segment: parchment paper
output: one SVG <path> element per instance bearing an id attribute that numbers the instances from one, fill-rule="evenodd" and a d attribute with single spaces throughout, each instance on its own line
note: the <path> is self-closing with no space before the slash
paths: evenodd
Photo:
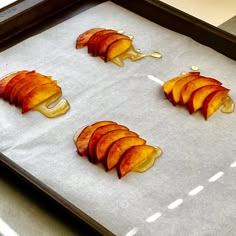
<path id="1" fill-rule="evenodd" d="M 1 76 L 20 69 L 36 70 L 41 73 L 53 76 L 62 88 L 64 97 L 70 101 L 71 109 L 66 115 L 51 120 L 36 112 L 29 112 L 22 115 L 21 110 L 0 99 L 0 151 L 9 158 L 101 224 L 117 235 L 134 234 L 145 235 L 232 235 L 236 230 L 235 222 L 236 204 L 235 169 L 229 166 L 235 161 L 236 146 L 235 113 L 226 115 L 218 111 L 206 122 L 200 113 L 189 115 L 185 108 L 172 106 L 164 97 L 159 84 L 147 78 L 150 74 L 164 81 L 176 76 L 182 72 L 189 71 L 192 65 L 197 65 L 203 75 L 216 78 L 222 81 L 223 85 L 231 89 L 230 95 L 236 101 L 236 62 L 223 55 L 184 36 L 164 28 L 110 2 L 105 2 L 78 15 L 50 29 L 22 42 L 0 54 Z M 115 171 L 105 172 L 102 166 L 93 165 L 85 158 L 78 156 L 73 140 L 74 134 L 83 127 L 98 120 L 112 120 L 127 126 L 144 138 L 152 145 L 160 146 L 164 152 L 161 158 L 157 160 L 153 168 L 143 174 L 131 173 L 119 181 Z M 111 63 L 104 63 L 101 59 L 89 56 L 86 48 L 75 50 L 75 40 L 79 34 L 94 27 L 121 29 L 134 36 L 134 47 L 145 52 L 154 51 L 161 51 L 163 59 L 146 58 L 134 63 L 126 59 L 124 68 L 120 68 Z M 200 185 L 205 188 L 195 196 L 189 196 L 188 192 Z M 208 182 L 209 178 L 219 172 L 225 173 L 218 181 Z M 174 209 L 169 209 L 168 206 L 177 199 L 182 199 L 183 203 Z M 156 213 L 161 213 L 160 217 L 150 224 L 146 219 Z"/>

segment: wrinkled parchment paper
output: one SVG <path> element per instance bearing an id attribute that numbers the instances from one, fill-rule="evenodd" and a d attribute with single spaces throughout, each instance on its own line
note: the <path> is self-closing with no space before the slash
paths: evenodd
<path id="1" fill-rule="evenodd" d="M 29 112 L 22 115 L 21 110 L 0 99 L 0 151 L 13 161 L 115 234 L 124 235 L 129 232 L 135 232 L 139 235 L 217 235 L 232 235 L 236 230 L 235 222 L 236 204 L 235 169 L 229 166 L 235 161 L 236 145 L 236 113 L 226 115 L 218 111 L 206 122 L 199 112 L 190 116 L 185 108 L 172 106 L 164 97 L 159 84 L 147 78 L 149 74 L 165 81 L 185 71 L 189 71 L 192 65 L 197 65 L 203 75 L 216 78 L 222 81 L 223 85 L 231 89 L 230 95 L 236 101 L 236 62 L 213 50 L 196 42 L 189 38 L 164 28 L 110 2 L 105 2 L 16 45 L 0 54 L 0 76 L 22 69 L 34 70 L 54 77 L 62 88 L 64 97 L 70 101 L 71 109 L 67 114 L 50 120 L 37 112 Z M 161 158 L 157 160 L 153 168 L 143 174 L 131 173 L 119 181 L 115 171 L 105 172 L 102 166 L 89 163 L 87 159 L 78 156 L 73 140 L 74 134 L 85 126 L 100 120 L 112 120 L 127 126 L 144 138 L 152 145 L 160 146 L 164 152 Z M 134 36 L 133 45 L 144 52 L 159 51 L 163 55 L 162 59 L 146 58 L 134 63 L 126 59 L 124 68 L 120 68 L 111 63 L 104 63 L 101 59 L 89 56 L 86 48 L 75 50 L 75 40 L 79 34 L 92 27 L 102 27 L 122 30 Z M 195 196 L 189 196 L 188 192 L 200 185 L 205 188 Z M 172 210 L 167 207 L 177 199 L 183 199 L 182 204 Z M 218 181 L 208 182 L 209 178 L 219 172 L 225 173 Z M 146 219 L 156 213 L 161 213 L 161 216 L 151 223 Z"/>

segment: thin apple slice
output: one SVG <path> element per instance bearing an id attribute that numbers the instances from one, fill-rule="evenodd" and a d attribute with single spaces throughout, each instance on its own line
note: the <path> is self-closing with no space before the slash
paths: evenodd
<path id="1" fill-rule="evenodd" d="M 99 121 L 97 122 L 85 127 L 81 132 L 75 134 L 74 139 L 75 144 L 79 155 L 84 156 L 88 156 L 88 145 L 90 138 L 95 130 L 99 127 L 109 124 L 117 124 L 116 122 L 110 121 Z"/>
<path id="2" fill-rule="evenodd" d="M 76 40 L 76 48 L 79 49 L 77 48 L 82 48 L 86 46 L 87 44 L 87 43 L 93 34 L 101 30 L 104 30 L 104 28 L 93 28 L 91 29 L 90 29 L 79 35 Z"/>
<path id="3" fill-rule="evenodd" d="M 146 144 L 146 140 L 143 139 L 139 137 L 133 136 L 127 136 L 129 137 L 124 137 L 119 139 L 113 143 L 109 149 L 105 159 L 105 167 L 107 171 L 108 171 L 115 167 L 118 163 L 121 157 L 129 148 L 133 146 L 142 145 Z"/>
<path id="4" fill-rule="evenodd" d="M 183 87 L 180 92 L 180 104 L 185 105 L 189 100 L 193 91 L 194 91 L 199 88 L 208 85 L 219 85 L 223 84 L 219 81 L 213 78 L 206 77 L 202 76 L 200 76 L 196 79 L 192 80 L 183 86 Z"/>
<path id="5" fill-rule="evenodd" d="M 163 91 L 166 96 L 167 98 L 168 96 L 171 92 L 176 82 L 181 79 L 190 75 L 198 75 L 199 77 L 200 73 L 198 72 L 189 72 L 185 74 L 183 74 L 181 75 L 169 80 L 164 83 L 162 87 Z"/>
<path id="6" fill-rule="evenodd" d="M 139 146 L 134 146 L 128 149 L 122 156 L 119 163 L 118 162 L 117 169 L 119 178 L 120 178 L 124 177 L 127 173 L 132 172 L 130 171 L 141 172 L 138 170 L 143 169 L 143 171 L 145 171 L 153 165 L 155 161 L 162 153 L 161 149 L 148 145 L 137 145 Z M 144 166 L 148 166 L 145 169 Z M 142 166 L 142 168 L 139 167 Z"/>
<path id="7" fill-rule="evenodd" d="M 52 82 L 56 84 L 57 84 L 57 81 L 56 80 L 52 80 L 48 81 L 47 79 L 45 80 L 39 80 L 41 81 L 32 80 L 28 83 L 22 88 L 18 91 L 17 96 L 15 99 L 15 105 L 18 106 L 22 106 L 23 101 L 26 96 L 33 90 L 42 85 L 47 84 L 51 82 Z"/>
<path id="8" fill-rule="evenodd" d="M 220 85 L 208 85 L 201 87 L 196 90 L 192 93 L 190 98 L 188 102 L 188 109 L 190 114 L 191 114 L 197 111 L 202 108 L 204 100 L 205 100 L 208 95 L 215 91 L 221 90 L 225 90 L 227 88 L 225 88 Z"/>
<path id="9" fill-rule="evenodd" d="M 128 39 L 129 37 L 123 34 L 117 33 L 111 33 L 107 34 L 102 37 L 101 38 L 97 44 L 97 48 L 95 49 L 94 47 L 94 53 L 96 50 L 97 55 L 101 57 L 103 60 L 105 57 L 105 55 L 108 48 L 110 44 L 114 42 L 119 39 L 125 38 Z"/>
<path id="10" fill-rule="evenodd" d="M 3 77 L 0 81 L 0 97 L 2 97 L 6 86 L 11 79 L 20 74 L 23 73 L 28 72 L 25 70 L 21 70 L 23 71 L 18 71 L 7 75 Z"/>
<path id="11" fill-rule="evenodd" d="M 97 42 L 98 40 L 99 42 L 100 37 L 104 35 L 109 33 L 113 33 L 117 31 L 110 29 L 105 29 L 100 31 L 99 31 L 92 35 L 88 42 L 87 41 L 88 53 L 91 54 L 93 56 L 94 56 L 93 51 L 94 48 Z"/>
<path id="12" fill-rule="evenodd" d="M 91 136 L 89 141 L 88 148 L 88 155 L 89 159 L 93 164 L 96 160 L 96 146 L 100 138 L 106 133 L 110 131 L 119 129 L 120 130 L 127 130 L 129 129 L 125 126 L 117 124 L 110 124 L 103 126 L 96 129 Z"/>
<path id="13" fill-rule="evenodd" d="M 191 81 L 199 77 L 199 75 L 195 74 L 191 74 L 179 80 L 175 83 L 171 92 L 169 96 L 169 100 L 174 104 L 172 105 L 177 105 L 180 101 L 180 94 L 182 89 L 185 85 L 186 84 Z"/>
<path id="14" fill-rule="evenodd" d="M 124 53 L 132 46 L 132 40 L 130 38 L 126 39 L 127 38 L 121 38 L 123 39 L 119 39 L 110 44 L 105 54 L 105 59 L 104 57 L 105 62 L 111 61 L 111 60 Z"/>
<path id="15" fill-rule="evenodd" d="M 17 82 L 19 82 L 24 79 L 27 74 L 30 73 L 34 73 L 34 71 L 30 72 L 26 71 L 27 72 L 23 72 L 19 73 L 10 80 L 9 81 L 6 85 L 3 93 L 3 97 L 4 99 L 9 101 L 10 96 L 11 92 L 11 91 Z"/>
<path id="16" fill-rule="evenodd" d="M 40 85 L 31 91 L 24 99 L 22 105 L 22 113 L 24 113 L 35 108 L 37 106 L 43 102 L 47 101 L 47 99 L 49 99 L 57 94 L 62 94 L 61 89 L 53 80 L 52 82 L 48 82 L 50 83 Z"/>
<path id="17" fill-rule="evenodd" d="M 39 85 L 45 83 L 51 82 L 52 81 L 51 78 L 53 77 L 49 76 L 46 76 L 36 72 L 33 73 L 27 74 L 24 79 L 23 79 L 15 84 L 11 91 L 9 100 L 11 104 L 15 104 L 16 105 L 18 97 L 18 94 L 24 86 L 28 86 L 29 83 L 32 83 L 33 80 L 35 84 Z"/>
<path id="18" fill-rule="evenodd" d="M 100 162 L 104 160 L 109 149 L 113 142 L 114 142 L 123 137 L 133 136 L 137 136 L 138 138 L 138 134 L 129 130 L 117 129 L 119 130 L 116 130 L 110 131 L 104 134 L 99 140 L 96 146 L 96 158 L 95 163 L 98 162 Z"/>
<path id="19" fill-rule="evenodd" d="M 202 109 L 202 113 L 206 121 L 214 112 L 216 112 L 221 105 L 223 105 L 224 100 L 226 99 L 228 95 L 229 89 L 223 89 L 225 90 L 221 90 L 213 92 L 207 96 L 203 103 Z"/>

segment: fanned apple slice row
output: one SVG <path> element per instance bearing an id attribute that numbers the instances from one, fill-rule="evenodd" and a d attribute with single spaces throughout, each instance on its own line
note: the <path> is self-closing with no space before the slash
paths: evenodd
<path id="1" fill-rule="evenodd" d="M 90 29 L 79 35 L 76 40 L 76 48 L 79 49 L 77 48 L 82 48 L 86 46 L 87 44 L 87 43 L 93 34 L 99 31 L 104 30 L 104 28 L 93 28 L 91 29 Z"/>
<path id="2" fill-rule="evenodd" d="M 180 104 L 184 105 L 188 102 L 190 98 L 192 93 L 197 89 L 206 85 L 219 85 L 223 84 L 219 81 L 213 78 L 203 77 L 205 76 L 199 76 L 198 78 L 191 81 L 184 85 L 180 92 Z"/>
<path id="3" fill-rule="evenodd" d="M 208 95 L 204 101 L 202 108 L 202 113 L 206 121 L 220 106 L 221 106 L 227 97 L 228 95 L 229 89 L 225 89 L 223 90 L 215 91 Z"/>
<path id="4" fill-rule="evenodd" d="M 144 169 L 142 170 L 145 171 L 153 165 L 156 159 L 157 158 L 161 156 L 162 152 L 161 148 L 156 148 L 152 146 L 148 145 L 137 145 L 139 146 L 134 146 L 130 148 L 123 154 L 119 163 L 117 166 L 118 176 L 120 178 L 124 177 L 126 174 L 132 171 L 136 171 L 134 172 L 140 171 L 140 169 Z"/>
<path id="5" fill-rule="evenodd" d="M 93 34 L 90 38 L 87 43 L 88 51 L 88 53 L 92 55 L 93 56 L 94 56 L 93 51 L 94 48 L 97 42 L 99 41 L 100 37 L 106 34 L 111 33 L 117 32 L 117 31 L 110 29 L 106 29 L 99 31 Z"/>
<path id="6" fill-rule="evenodd" d="M 129 137 L 124 137 L 119 139 L 113 143 L 109 149 L 105 159 L 105 164 L 104 162 L 105 168 L 108 171 L 116 167 L 121 157 L 127 150 L 133 146 L 142 145 L 146 144 L 146 140 L 143 139 L 139 137 L 131 136 L 127 136 Z"/>
<path id="7" fill-rule="evenodd" d="M 119 129 L 117 130 L 109 131 L 100 138 L 96 146 L 96 158 L 95 163 L 105 160 L 106 155 L 112 143 L 123 137 L 134 136 L 138 137 L 138 134 L 129 130 L 125 130 Z"/>
<path id="8" fill-rule="evenodd" d="M 58 95 L 58 94 L 62 95 L 62 92 L 60 87 L 53 81 L 46 84 L 43 84 L 37 87 L 30 92 L 24 99 L 22 105 L 22 113 L 24 113 L 35 108 L 37 106 L 43 102 L 45 102 L 52 97 Z"/>
<path id="9" fill-rule="evenodd" d="M 108 124 L 117 124 L 116 122 L 110 121 L 99 121 L 97 122 L 87 126 L 80 132 L 75 134 L 74 139 L 75 144 L 78 152 L 80 156 L 87 156 L 88 154 L 88 145 L 90 138 L 95 130 L 99 127 L 101 127 Z"/>
<path id="10" fill-rule="evenodd" d="M 171 93 L 174 86 L 177 81 L 181 79 L 190 75 L 195 75 L 199 76 L 200 74 L 200 72 L 188 72 L 190 73 L 183 74 L 167 81 L 165 82 L 164 83 L 162 87 L 163 90 L 166 96 L 167 97 L 168 97 L 170 93 Z"/>
<path id="11" fill-rule="evenodd" d="M 228 90 L 220 85 L 207 85 L 202 87 L 201 87 L 196 90 L 192 93 L 190 98 L 188 102 L 188 109 L 190 114 L 191 114 L 197 111 L 202 108 L 204 100 L 205 100 L 208 95 L 215 91 L 224 90 Z"/>
<path id="12" fill-rule="evenodd" d="M 21 70 L 23 71 L 19 71 L 12 73 L 11 73 L 3 77 L 0 81 L 0 97 L 3 97 L 3 94 L 6 86 L 11 79 L 18 75 L 22 73 L 26 73 L 28 71 L 26 70 Z"/>
<path id="13" fill-rule="evenodd" d="M 123 39 L 119 39 L 110 44 L 105 54 L 105 62 L 111 61 L 113 59 L 124 53 L 130 48 L 132 44 L 132 40 L 129 38 L 121 38 Z"/>
<path id="14" fill-rule="evenodd" d="M 95 163 L 97 159 L 96 154 L 96 146 L 100 138 L 105 134 L 110 131 L 115 130 L 127 130 L 129 129 L 125 126 L 117 124 L 107 124 L 107 125 L 97 128 L 93 133 L 90 138 L 88 145 L 88 157 L 90 162 Z"/>
<path id="15" fill-rule="evenodd" d="M 10 94 L 10 98 L 9 99 L 11 104 L 13 104 L 17 105 L 18 95 L 21 90 L 24 86 L 28 86 L 29 83 L 32 83 L 32 80 L 36 85 L 37 83 L 37 86 L 43 83 L 47 83 L 52 81 L 51 78 L 53 77 L 49 76 L 42 75 L 36 72 L 32 73 L 27 73 L 27 74 L 24 79 L 21 80 L 16 83 L 12 89 Z"/>
<path id="16" fill-rule="evenodd" d="M 24 79 L 27 75 L 27 74 L 31 74 L 35 72 L 36 71 L 32 71 L 30 72 L 23 72 L 19 73 L 10 80 L 9 81 L 6 85 L 3 93 L 3 97 L 4 99 L 9 101 L 10 96 L 11 92 L 11 91 L 15 85 L 17 83 Z"/>

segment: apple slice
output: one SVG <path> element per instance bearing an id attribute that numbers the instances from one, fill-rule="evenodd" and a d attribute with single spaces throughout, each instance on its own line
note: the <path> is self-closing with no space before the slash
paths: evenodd
<path id="1" fill-rule="evenodd" d="M 62 94 L 61 89 L 53 80 L 52 82 L 48 82 L 50 83 L 40 85 L 31 91 L 24 99 L 22 105 L 22 113 L 24 113 L 28 111 L 33 109 L 41 103 L 46 101 L 52 97 L 58 94 Z"/>
<path id="2" fill-rule="evenodd" d="M 77 48 L 82 48 L 86 46 L 87 44 L 87 43 L 93 34 L 101 30 L 104 30 L 104 28 L 93 28 L 91 29 L 86 31 L 78 36 L 76 40 L 76 48 L 79 49 Z"/>
<path id="3" fill-rule="evenodd" d="M 128 149 L 122 156 L 119 163 L 118 162 L 117 169 L 119 178 L 123 177 L 128 173 L 132 171 L 140 172 L 139 170 L 139 166 L 142 166 L 142 170 L 145 171 L 149 168 L 154 164 L 156 158 L 160 157 L 162 153 L 161 149 L 148 145 L 137 145 L 139 146 L 134 146 Z M 147 168 L 143 168 L 146 164 Z"/>
<path id="4" fill-rule="evenodd" d="M 227 89 L 219 85 L 207 85 L 202 87 L 201 87 L 196 90 L 192 93 L 190 98 L 188 102 L 188 109 L 190 114 L 191 114 L 202 108 L 204 100 L 205 100 L 208 95 L 215 91 Z"/>
<path id="5" fill-rule="evenodd" d="M 95 53 L 103 59 L 105 58 L 105 55 L 108 48 L 110 44 L 114 42 L 119 39 L 126 38 L 124 39 L 129 39 L 129 37 L 123 34 L 117 33 L 111 33 L 107 34 L 102 37 L 101 38 L 97 44 L 97 45 L 94 49 L 94 53 Z"/>
<path id="6" fill-rule="evenodd" d="M 17 99 L 18 94 L 24 86 L 26 86 L 31 82 L 33 81 L 35 84 L 39 85 L 43 83 L 47 83 L 52 81 L 51 78 L 53 77 L 49 76 L 46 76 L 36 72 L 32 73 L 29 74 L 29 73 L 21 80 L 15 84 L 11 91 L 9 100 L 11 104 L 16 104 L 18 97 Z"/>
<path id="7" fill-rule="evenodd" d="M 100 121 L 85 127 L 80 133 L 76 133 L 74 137 L 74 141 L 79 155 L 83 156 L 87 156 L 88 154 L 88 145 L 90 138 L 95 130 L 99 127 L 109 124 L 117 124 L 116 122 L 110 121 Z"/>
<path id="8" fill-rule="evenodd" d="M 215 79 L 202 76 L 200 76 L 196 79 L 192 80 L 183 86 L 180 92 L 180 104 L 184 105 L 188 102 L 193 91 L 203 86 L 208 85 L 219 85 L 223 84 L 219 81 Z"/>
<path id="9" fill-rule="evenodd" d="M 108 171 L 115 167 L 118 163 L 121 157 L 129 148 L 133 146 L 142 145 L 146 144 L 146 140 L 143 139 L 139 137 L 131 136 L 127 136 L 129 137 L 125 137 L 121 138 L 114 142 L 113 143 L 109 149 L 105 159 L 105 167 L 107 171 Z"/>
<path id="10" fill-rule="evenodd" d="M 19 82 L 24 79 L 27 74 L 30 73 L 35 73 L 33 72 L 34 71 L 30 72 L 26 71 L 28 72 L 23 72 L 19 73 L 10 80 L 9 81 L 6 85 L 3 93 L 3 97 L 4 99 L 9 101 L 10 96 L 11 92 L 11 91 L 17 82 Z"/>
<path id="11" fill-rule="evenodd" d="M 228 95 L 229 89 L 225 89 L 223 90 L 215 91 L 208 95 L 204 101 L 203 104 L 202 109 L 202 113 L 206 121 L 221 105 L 222 105 L 224 101 L 227 97 Z"/>
<path id="12" fill-rule="evenodd" d="M 21 73 L 25 72 L 24 73 L 28 71 L 24 70 L 21 70 L 23 71 L 18 71 L 7 75 L 3 77 L 0 81 L 0 97 L 2 97 L 6 86 L 9 81 L 13 78 Z"/>
<path id="13" fill-rule="evenodd" d="M 118 129 L 116 130 L 110 131 L 104 134 L 99 140 L 96 146 L 96 156 L 95 163 L 103 161 L 104 159 L 105 158 L 110 146 L 112 145 L 112 143 L 123 137 L 133 136 L 137 136 L 138 138 L 138 134 L 129 130 Z"/>
<path id="14" fill-rule="evenodd" d="M 113 33 L 117 31 L 110 29 L 105 29 L 100 31 L 99 31 L 92 35 L 87 43 L 88 51 L 88 53 L 92 55 L 93 56 L 94 56 L 93 51 L 94 48 L 97 42 L 98 40 L 99 42 L 100 37 L 104 35 L 109 33 Z"/>
<path id="15" fill-rule="evenodd" d="M 128 130 L 129 129 L 125 126 L 117 124 L 109 124 L 104 126 L 103 126 L 96 129 L 91 136 L 89 141 L 88 148 L 88 154 L 89 160 L 93 163 L 95 162 L 96 158 L 96 146 L 100 138 L 106 133 L 110 131 L 120 129 L 124 130 Z"/>
<path id="16" fill-rule="evenodd" d="M 184 77 L 179 80 L 175 83 L 171 92 L 169 95 L 169 100 L 174 104 L 172 105 L 177 105 L 180 101 L 180 94 L 182 89 L 185 85 L 186 84 L 191 81 L 199 77 L 199 75 L 195 74 L 191 74 L 189 75 Z"/>
<path id="17" fill-rule="evenodd" d="M 111 61 L 113 59 L 127 51 L 132 45 L 132 40 L 130 38 L 126 39 L 127 38 L 121 38 L 123 39 L 119 39 L 110 44 L 105 54 L 105 59 L 104 57 L 105 62 Z"/>
<path id="18" fill-rule="evenodd" d="M 176 82 L 181 79 L 190 75 L 198 75 L 199 77 L 200 73 L 198 72 L 188 72 L 190 73 L 183 74 L 179 76 L 174 78 L 167 81 L 163 84 L 162 88 L 167 98 L 168 98 L 168 96 L 171 92 Z"/>

